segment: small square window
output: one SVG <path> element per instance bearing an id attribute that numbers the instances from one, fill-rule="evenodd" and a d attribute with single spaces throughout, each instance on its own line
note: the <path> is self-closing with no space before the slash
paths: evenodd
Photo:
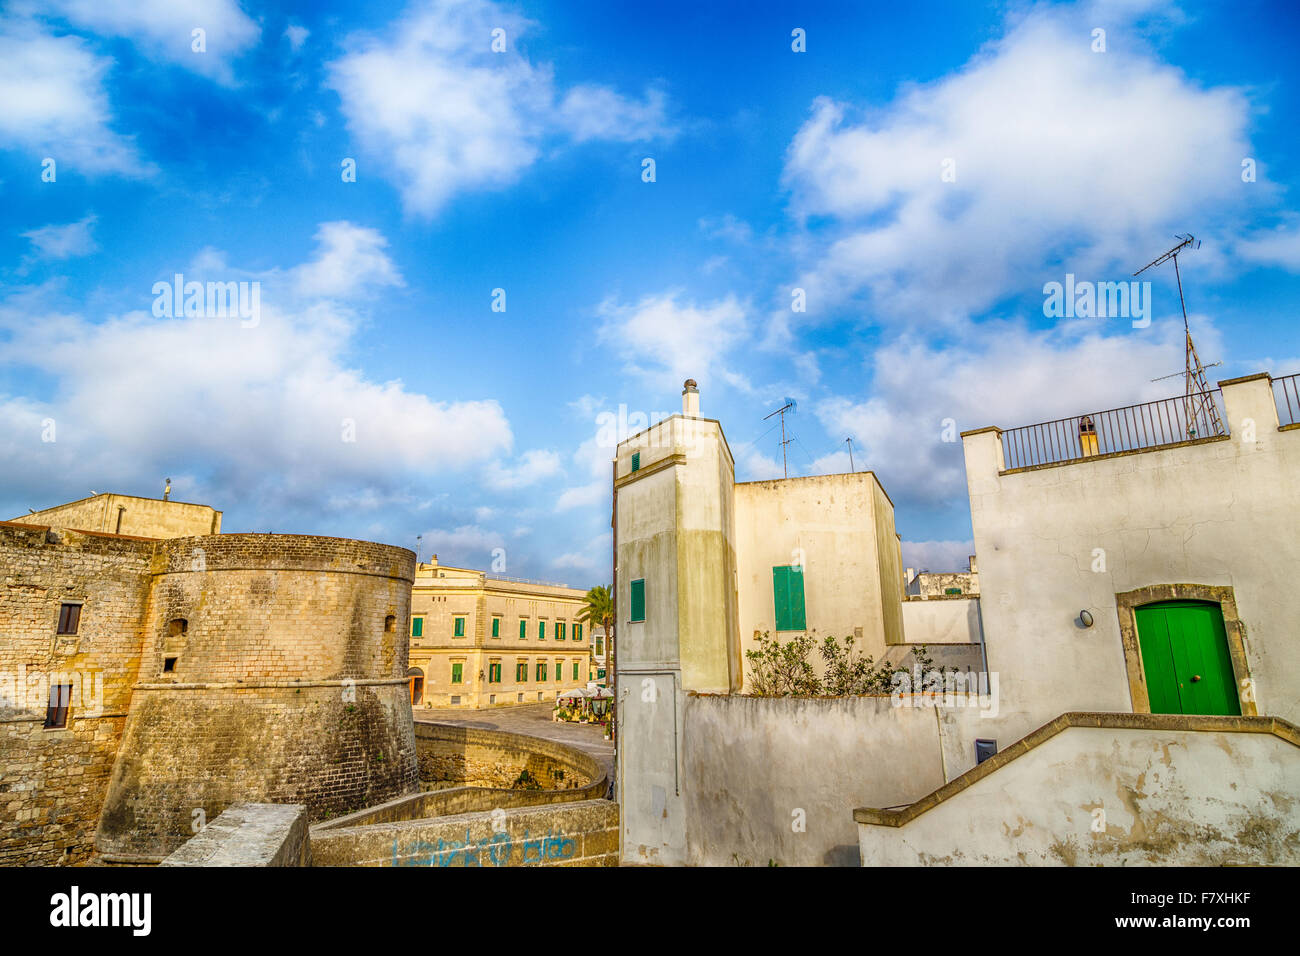
<path id="1" fill-rule="evenodd" d="M 171 673 L 175 671 L 177 660 L 177 656 L 168 656 L 164 658 L 163 667 L 163 671 L 166 673 Z"/>
<path id="2" fill-rule="evenodd" d="M 986 739 L 977 739 L 975 742 L 977 765 L 988 759 L 997 753 L 997 744 L 996 740 Z"/>
<path id="3" fill-rule="evenodd" d="M 461 701 L 461 696 L 451 696 L 450 701 L 451 705 L 460 705 Z"/>

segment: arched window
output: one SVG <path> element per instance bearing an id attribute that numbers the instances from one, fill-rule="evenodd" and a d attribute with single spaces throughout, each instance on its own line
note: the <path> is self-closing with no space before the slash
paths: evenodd
<path id="1" fill-rule="evenodd" d="M 396 619 L 395 615 L 389 615 L 385 617 L 384 629 L 385 633 L 391 633 L 395 631 Z"/>

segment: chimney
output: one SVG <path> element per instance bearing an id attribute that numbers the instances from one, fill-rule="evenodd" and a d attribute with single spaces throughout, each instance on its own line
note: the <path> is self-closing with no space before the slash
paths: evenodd
<path id="1" fill-rule="evenodd" d="M 682 395 L 682 411 L 684 416 L 690 418 L 699 418 L 699 395 L 696 381 L 692 379 L 686 379 Z"/>

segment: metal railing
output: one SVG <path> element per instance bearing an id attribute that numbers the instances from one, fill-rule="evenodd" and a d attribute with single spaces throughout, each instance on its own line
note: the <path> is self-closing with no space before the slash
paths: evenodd
<path id="1" fill-rule="evenodd" d="M 486 579 L 533 585 L 562 588 L 569 588 L 567 584 L 556 582 L 518 577 L 492 572 L 483 572 Z"/>
<path id="2" fill-rule="evenodd" d="M 1078 460 L 1124 451 L 1156 448 L 1227 432 L 1218 422 L 1224 421 L 1221 392 L 1215 390 L 1175 397 L 1005 430 L 1001 434 L 1005 469 L 1012 469 Z"/>
<path id="3" fill-rule="evenodd" d="M 1300 373 L 1271 379 L 1280 427 L 1300 422 Z"/>

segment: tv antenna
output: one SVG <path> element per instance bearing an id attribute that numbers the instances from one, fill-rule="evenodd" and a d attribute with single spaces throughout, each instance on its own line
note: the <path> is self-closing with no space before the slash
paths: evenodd
<path id="1" fill-rule="evenodd" d="M 1173 261 L 1185 329 L 1185 371 L 1152 380 L 1155 381 L 1181 374 L 1185 377 L 1184 412 L 1188 438 L 1197 437 L 1197 422 L 1204 420 L 1209 423 L 1215 435 L 1224 435 L 1224 428 L 1205 376 L 1205 369 L 1221 364 L 1217 362 L 1207 366 L 1201 363 L 1190 332 L 1177 257 L 1183 250 L 1200 248 L 1201 242 L 1189 234 L 1177 234 L 1180 243 L 1135 272 L 1134 276 L 1169 260 Z"/>
<path id="2" fill-rule="evenodd" d="M 848 451 L 850 459 L 850 471 L 855 473 L 852 451 L 852 438 L 847 436 L 845 440 L 848 446 Z"/>
<path id="3" fill-rule="evenodd" d="M 784 421 L 784 416 L 787 411 L 793 414 L 796 408 L 796 401 L 787 397 L 783 406 L 775 411 L 764 417 L 763 421 L 769 419 L 775 415 L 781 415 L 780 419 L 782 432 L 782 441 L 781 441 L 783 461 L 783 468 L 784 476 L 788 479 L 788 474 L 787 451 L 786 447 L 793 439 L 787 439 Z"/>

